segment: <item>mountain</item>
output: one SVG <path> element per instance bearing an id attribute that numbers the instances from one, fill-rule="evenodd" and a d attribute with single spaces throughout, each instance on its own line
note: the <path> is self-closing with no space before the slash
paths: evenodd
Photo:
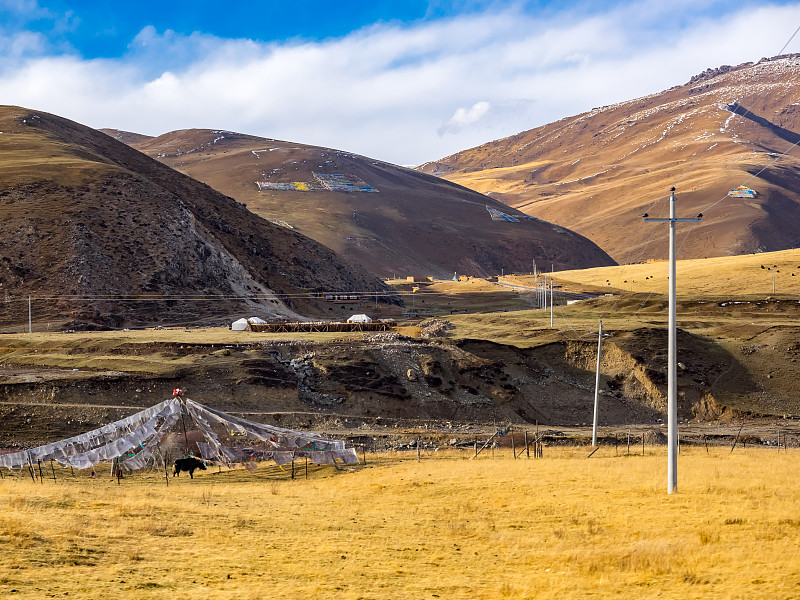
<path id="1" fill-rule="evenodd" d="M 418 167 L 421 172 L 437 175 L 487 194 L 525 212 L 575 230 L 598 244 L 619 262 L 637 262 L 649 258 L 665 258 L 667 253 L 666 229 L 640 219 L 647 209 L 652 217 L 668 216 L 667 198 L 671 187 L 677 187 L 678 217 L 693 217 L 703 210 L 702 224 L 680 224 L 681 258 L 699 258 L 785 249 L 800 246 L 800 150 L 795 146 L 800 140 L 800 55 L 787 55 L 752 63 L 710 69 L 692 78 L 688 83 L 657 94 L 604 107 L 476 147 Z M 727 193 L 742 184 L 758 192 L 755 198 L 726 198 Z"/>
<path id="2" fill-rule="evenodd" d="M 133 324 L 226 320 L 229 314 L 296 318 L 298 311 L 322 310 L 309 296 L 310 290 L 379 291 L 392 294 L 384 284 L 359 267 L 347 265 L 330 250 L 292 230 L 269 223 L 230 198 L 97 131 L 57 116 L 17 107 L 0 107 L 0 296 L 6 303 L 0 317 L 2 326 L 27 321 L 27 297 L 32 295 L 36 320 L 56 320 L 118 327 Z M 260 300 L 219 299 L 219 295 L 236 298 L 255 296 Z"/>
<path id="3" fill-rule="evenodd" d="M 514 271 L 530 271 L 534 260 L 540 268 L 576 268 L 614 264 L 612 260 L 594 244 L 565 228 L 529 217 L 494 200 L 463 187 L 432 176 L 342 151 L 262 138 L 228 131 L 190 129 L 171 132 L 154 138 L 130 142 L 133 147 L 234 198 L 264 218 L 300 232 L 335 250 L 338 254 L 380 276 L 409 275 L 452 277 L 454 272 L 475 275 L 486 275 Z M 125 140 L 130 134 L 113 130 L 102 130 Z"/>

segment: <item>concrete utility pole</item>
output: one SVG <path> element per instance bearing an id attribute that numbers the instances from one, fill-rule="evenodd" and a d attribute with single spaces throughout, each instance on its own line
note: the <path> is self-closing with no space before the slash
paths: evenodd
<path id="1" fill-rule="evenodd" d="M 598 412 L 599 396 L 600 367 L 601 359 L 602 337 L 603 334 L 602 321 L 600 321 L 599 328 L 597 353 L 596 376 L 594 402 L 593 420 L 592 441 L 592 447 L 597 447 Z"/>
<path id="2" fill-rule="evenodd" d="M 543 304 L 545 311 L 547 308 L 547 275 L 544 276 L 543 295 Z"/>
<path id="3" fill-rule="evenodd" d="M 648 218 L 647 214 L 644 215 L 644 222 L 669 222 L 669 302 L 668 347 L 668 456 L 667 493 L 671 494 L 677 491 L 677 369 L 676 346 L 676 222 L 697 222 L 701 220 L 702 213 L 697 218 L 683 219 L 676 218 L 676 210 L 675 187 L 671 188 L 669 219 Z"/>

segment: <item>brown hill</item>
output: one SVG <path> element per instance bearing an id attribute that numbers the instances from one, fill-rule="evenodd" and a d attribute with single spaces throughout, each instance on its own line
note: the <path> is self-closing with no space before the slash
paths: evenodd
<path id="1" fill-rule="evenodd" d="M 576 268 L 614 264 L 594 243 L 561 227 L 527 217 L 497 201 L 442 179 L 342 151 L 267 139 L 232 132 L 194 129 L 171 132 L 155 138 L 132 142 L 132 146 L 246 204 L 249 209 L 267 219 L 292 228 L 328 246 L 350 261 L 356 263 L 381 276 L 408 274 L 447 277 L 455 272 L 482 275 L 511 271 L 531 271 L 533 259 L 542 268 Z M 487 207 L 510 215 L 516 222 L 494 220 Z M 257 180 L 267 183 L 260 191 Z M 495 212 L 494 219 L 505 218 Z"/>
<path id="2" fill-rule="evenodd" d="M 0 294 L 6 303 L 0 321 L 4 325 L 27 321 L 27 296 L 33 296 L 36 320 L 76 321 L 115 326 L 142 323 L 209 321 L 221 322 L 230 313 L 296 317 L 291 308 L 304 311 L 314 309 L 308 290 L 391 291 L 361 268 L 346 265 L 328 249 L 294 231 L 273 225 L 248 211 L 243 205 L 97 131 L 56 116 L 16 107 L 0 107 Z"/>
<path id="3" fill-rule="evenodd" d="M 100 129 L 100 131 L 123 143 L 130 145 L 135 143 L 144 142 L 152 138 L 152 136 L 122 130 L 112 129 Z"/>
<path id="4" fill-rule="evenodd" d="M 800 54 L 705 71 L 685 85 L 643 98 L 608 106 L 483 145 L 419 167 L 422 172 L 435 174 L 490 195 L 530 214 L 569 227 L 593 240 L 619 262 L 636 262 L 646 258 L 664 258 L 667 252 L 665 228 L 643 223 L 640 217 L 657 199 L 665 200 L 672 185 L 678 188 L 679 216 L 692 217 L 705 210 L 702 224 L 680 226 L 691 233 L 682 243 L 681 256 L 687 259 L 785 249 L 800 246 L 800 151 L 794 146 L 800 139 Z M 759 193 L 755 198 L 725 198 L 730 190 L 745 183 Z M 650 216 L 667 216 L 667 204 L 664 200 L 650 211 Z M 725 197 L 721 203 L 706 211 L 709 206 Z"/>

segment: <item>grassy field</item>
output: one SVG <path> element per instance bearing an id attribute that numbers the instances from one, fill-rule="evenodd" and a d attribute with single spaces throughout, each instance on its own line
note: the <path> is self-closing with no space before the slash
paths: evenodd
<path id="1" fill-rule="evenodd" d="M 797 514 L 796 451 L 743 450 L 684 448 L 679 463 L 679 494 L 667 496 L 664 448 L 648 448 L 648 455 L 615 456 L 613 448 L 603 448 L 588 461 L 585 448 L 546 448 L 543 460 L 512 460 L 507 450 L 471 461 L 464 455 L 431 453 L 418 462 L 415 455 L 368 455 L 368 465 L 351 473 L 316 468 L 308 479 L 289 480 L 288 473 L 262 467 L 258 471 L 203 472 L 193 481 L 183 478 L 166 485 L 159 475 L 135 475 L 118 485 L 108 479 L 70 478 L 57 469 L 58 482 L 32 483 L 28 475 L 0 480 L 0 598 L 260 598 L 276 596 L 326 596 L 340 598 L 638 598 L 794 598 L 800 588 L 800 562 L 795 551 L 800 541 L 800 518 Z"/>
<path id="2" fill-rule="evenodd" d="M 800 294 L 800 248 L 784 251 L 725 257 L 677 261 L 677 293 L 693 295 L 759 295 L 766 296 L 773 295 L 773 269 L 775 277 L 775 293 L 779 295 Z M 668 261 L 558 272 L 554 275 L 556 284 L 563 284 L 570 288 L 593 288 L 599 291 L 610 291 L 623 290 L 632 292 L 668 294 Z M 503 280 L 520 285 L 532 285 L 533 277 L 521 276 Z"/>
<path id="3" fill-rule="evenodd" d="M 421 316 L 446 316 L 456 313 L 489 312 L 529 308 L 532 304 L 517 291 L 491 283 L 481 278 L 470 278 L 464 281 L 436 280 L 430 283 L 411 283 L 404 280 L 388 280 L 387 283 L 401 293 L 408 311 L 414 310 Z"/>

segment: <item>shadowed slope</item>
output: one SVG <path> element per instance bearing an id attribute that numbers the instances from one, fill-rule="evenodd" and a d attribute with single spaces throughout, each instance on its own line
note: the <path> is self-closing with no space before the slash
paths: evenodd
<path id="1" fill-rule="evenodd" d="M 408 274 L 450 277 L 454 272 L 483 275 L 512 271 L 530 271 L 534 259 L 541 268 L 576 268 L 614 264 L 604 252 L 583 237 L 549 223 L 533 220 L 497 201 L 441 179 L 390 164 L 336 150 L 255 137 L 232 132 L 194 129 L 177 131 L 133 143 L 134 147 L 242 202 L 263 217 L 296 229 L 378 275 Z M 371 186 L 376 192 L 348 192 L 326 189 L 319 181 L 336 175 Z M 494 220 L 487 206 L 521 220 L 514 222 Z M 297 182 L 308 191 L 274 189 Z M 268 182 L 267 190 L 259 191 L 256 181 Z"/>
<path id="2" fill-rule="evenodd" d="M 223 319 L 231 312 L 245 310 L 268 317 L 296 316 L 276 295 L 305 295 L 305 290 L 384 290 L 383 284 L 359 268 L 344 265 L 331 251 L 304 236 L 264 221 L 233 200 L 96 131 L 59 117 L 16 107 L 0 108 L 0 228 L 0 292 L 7 303 L 32 297 L 59 297 L 37 307 L 37 317 L 76 319 L 105 325 Z M 189 300 L 154 301 L 150 296 L 260 296 L 260 302 Z M 8 303 L 2 318 L 4 324 L 22 321 L 27 315 L 15 305 Z M 138 295 L 137 301 L 113 302 L 107 296 Z M 303 310 L 313 306 L 299 298 L 293 307 Z M 87 300 L 86 296 L 104 296 L 104 300 Z"/>

